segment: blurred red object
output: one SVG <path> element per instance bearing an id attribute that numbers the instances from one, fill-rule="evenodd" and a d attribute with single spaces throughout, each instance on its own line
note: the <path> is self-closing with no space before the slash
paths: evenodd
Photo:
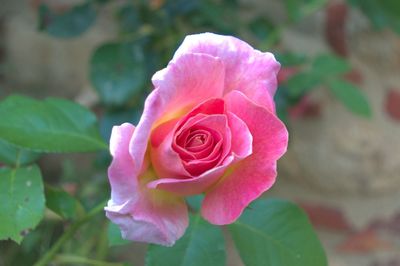
<path id="1" fill-rule="evenodd" d="M 392 118 L 395 120 L 400 121 L 400 91 L 395 89 L 391 89 L 387 94 L 386 99 L 386 103 L 385 105 L 387 114 L 389 114 L 391 118 Z"/>
<path id="2" fill-rule="evenodd" d="M 279 84 L 285 82 L 294 75 L 298 73 L 299 71 L 300 70 L 296 67 L 282 67 L 279 72 L 277 78 Z"/>
<path id="3" fill-rule="evenodd" d="M 346 219 L 343 213 L 338 209 L 332 207 L 315 204 L 309 203 L 300 203 L 300 205 L 307 213 L 312 224 L 317 227 L 347 232 L 352 231 L 352 227 Z"/>
<path id="4" fill-rule="evenodd" d="M 303 117 L 304 118 L 309 118 L 318 117 L 321 113 L 321 106 L 319 103 L 311 101 L 309 96 L 305 94 L 296 105 L 292 107 L 288 110 L 290 118 L 295 119 Z"/>
<path id="5" fill-rule="evenodd" d="M 384 240 L 380 238 L 376 231 L 371 229 L 368 229 L 363 231 L 350 235 L 346 240 L 337 247 L 338 251 L 346 252 L 351 253 L 363 253 L 370 252 L 378 250 L 389 250 L 393 248 L 393 243 Z"/>
<path id="6" fill-rule="evenodd" d="M 326 10 L 325 33 L 325 37 L 327 42 L 336 54 L 345 57 L 348 55 L 348 52 L 346 40 L 346 29 L 345 27 L 347 19 L 348 11 L 348 7 L 344 1 L 335 1 L 328 5 Z"/>

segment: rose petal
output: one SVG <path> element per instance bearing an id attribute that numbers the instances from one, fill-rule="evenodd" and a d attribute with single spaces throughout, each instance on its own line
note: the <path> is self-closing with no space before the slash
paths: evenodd
<path id="1" fill-rule="evenodd" d="M 227 110 L 233 113 L 246 123 L 253 137 L 253 154 L 229 168 L 221 181 L 210 190 L 206 194 L 201 210 L 203 217 L 212 223 L 221 225 L 231 223 L 237 219 L 247 205 L 271 187 L 275 181 L 276 175 L 276 162 L 286 151 L 288 139 L 288 133 L 283 123 L 272 113 L 260 106 L 257 106 L 242 93 L 238 91 L 233 91 L 225 97 L 227 106 Z"/>
<path id="2" fill-rule="evenodd" d="M 135 196 L 134 191 L 137 186 L 137 182 L 136 178 L 133 174 L 132 169 L 134 167 L 134 163 L 128 151 L 127 147 L 134 131 L 135 127 L 128 123 L 121 124 L 123 125 L 113 127 L 110 139 L 110 152 L 113 157 L 113 160 L 108 170 L 108 174 L 111 187 L 111 201 L 113 205 L 123 204 Z"/>
<path id="3" fill-rule="evenodd" d="M 211 186 L 223 175 L 226 168 L 235 161 L 239 161 L 252 153 L 252 146 L 253 138 L 246 124 L 237 116 L 231 112 L 227 112 L 228 121 L 232 136 L 232 151 L 235 156 L 228 156 L 222 164 L 222 165 L 208 171 L 197 177 L 187 179 L 165 178 L 154 181 L 148 184 L 149 187 L 162 189 L 173 192 L 179 195 L 185 195 L 183 196 L 198 194 L 202 193 Z"/>
<path id="4" fill-rule="evenodd" d="M 135 171 L 136 167 L 132 158 L 129 153 L 128 146 L 135 129 L 133 125 L 126 123 L 119 126 L 115 126 L 112 131 L 110 142 L 110 150 L 113 160 L 108 170 L 111 187 L 111 197 L 105 210 L 107 217 L 121 228 L 124 238 L 135 241 L 139 241 L 165 245 L 172 245 L 176 240 L 182 236 L 187 226 L 187 210 L 183 200 L 167 192 L 158 190 L 149 190 L 146 185 L 154 177 L 148 174 L 139 178 Z"/>
<path id="5" fill-rule="evenodd" d="M 184 167 L 181 159 L 177 152 L 172 148 L 171 143 L 173 143 L 174 135 L 173 136 L 174 131 L 178 130 L 177 134 L 181 133 L 182 129 L 176 129 L 184 125 L 190 126 L 200 119 L 204 118 L 208 114 L 219 114 L 223 113 L 225 109 L 225 105 L 223 99 L 207 99 L 194 108 L 176 125 L 174 129 L 171 129 L 168 135 L 164 137 L 162 142 L 157 146 L 152 146 L 150 154 L 154 168 L 160 178 L 180 178 L 178 179 L 186 178 L 191 176 Z M 152 136 L 158 132 L 157 127 L 153 132 Z M 156 139 L 160 139 L 163 137 L 155 136 Z"/>
<path id="6" fill-rule="evenodd" d="M 221 165 L 209 170 L 198 176 L 188 179 L 166 178 L 156 180 L 148 183 L 148 188 L 157 188 L 172 192 L 178 195 L 182 196 L 186 196 L 199 194 L 204 192 L 208 188 L 212 186 L 223 174 L 226 169 L 234 160 L 234 156 L 228 156 Z"/>
<path id="7" fill-rule="evenodd" d="M 245 123 L 241 119 L 231 112 L 227 112 L 228 121 L 232 136 L 232 151 L 235 155 L 235 157 L 242 159 L 252 154 L 253 144 L 253 138 L 249 129 Z"/>
<path id="8" fill-rule="evenodd" d="M 153 85 L 160 90 L 164 98 L 165 105 L 165 111 L 171 115 L 181 116 L 187 108 L 192 109 L 195 105 L 211 98 L 218 98 L 222 97 L 224 87 L 225 69 L 221 60 L 217 58 L 208 55 L 191 53 L 183 55 L 171 61 L 166 68 L 160 71 L 156 72 L 152 78 Z"/>
<path id="9" fill-rule="evenodd" d="M 273 98 L 277 88 L 277 81 L 276 77 L 280 67 L 280 65 L 271 53 L 263 53 L 254 49 L 246 43 L 234 37 L 218 35 L 211 33 L 202 33 L 204 34 L 189 35 L 185 39 L 174 55 L 174 59 L 176 60 L 188 53 L 197 53 L 210 55 L 221 59 L 225 66 L 225 86 L 224 95 L 233 90 L 240 90 L 250 99 L 256 103 L 263 106 L 271 111 L 275 110 Z"/>
<path id="10" fill-rule="evenodd" d="M 114 223 L 120 227 L 123 238 L 130 240 L 171 246 L 183 235 L 188 225 L 188 217 L 187 208 L 183 200 L 173 195 L 168 192 L 157 190 L 147 188 L 146 184 L 154 178 L 154 173 L 146 172 L 144 176 L 141 176 L 141 183 L 135 193 L 137 199 L 134 201 L 129 201 L 123 206 L 118 206 L 110 205 L 105 208 L 107 217 Z"/>

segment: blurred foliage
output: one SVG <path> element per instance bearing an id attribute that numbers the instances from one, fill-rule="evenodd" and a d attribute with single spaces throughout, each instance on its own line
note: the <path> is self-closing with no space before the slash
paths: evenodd
<path id="1" fill-rule="evenodd" d="M 128 121 L 136 125 L 140 115 L 144 100 L 151 88 L 151 76 L 166 65 L 184 37 L 188 34 L 207 31 L 237 36 L 247 40 L 258 49 L 273 51 L 282 65 L 281 74 L 286 72 L 291 74 L 281 80 L 275 99 L 278 115 L 290 124 L 290 109 L 296 106 L 313 90 L 326 87 L 333 96 L 352 112 L 367 117 L 371 116 L 371 109 L 363 92 L 343 77 L 353 68 L 346 59 L 330 54 L 321 54 L 312 58 L 304 55 L 283 50 L 280 44 L 282 31 L 287 27 L 300 22 L 312 13 L 325 8 L 328 0 L 286 0 L 282 2 L 286 10 L 286 20 L 278 23 L 272 18 L 260 15 L 245 19 L 240 13 L 242 6 L 238 0 L 131 0 L 121 1 L 99 0 L 87 0 L 79 4 L 57 9 L 42 1 L 38 9 L 38 29 L 52 37 L 64 39 L 77 38 L 88 32 L 103 9 L 112 10 L 118 32 L 115 39 L 102 44 L 93 51 L 89 64 L 90 80 L 101 101 L 100 105 L 96 107 L 96 114 L 100 116 L 98 124 L 94 113 L 73 103 L 58 99 L 39 101 L 21 96 L 12 96 L 0 102 L 0 197 L 11 204 L 0 205 L 0 212 L 8 217 L 0 222 L 0 239 L 12 239 L 22 245 L 17 245 L 11 241 L 0 241 L 0 265 L 31 265 L 58 245 L 58 241 L 63 240 L 52 258 L 53 264 L 86 265 L 129 265 L 121 263 L 109 263 L 104 261 L 122 261 L 121 245 L 132 245 L 121 238 L 120 229 L 106 221 L 102 212 L 102 204 L 109 191 L 106 172 L 110 159 L 104 142 L 108 141 L 112 126 Z M 296 259 L 285 253 L 285 247 L 296 243 L 296 247 L 313 256 L 320 248 L 304 214 L 296 207 L 286 202 L 280 201 L 269 208 L 270 201 L 261 201 L 247 210 L 238 222 L 229 227 L 243 261 L 249 265 L 261 265 L 265 254 L 275 254 L 277 259 Z M 220 230 L 210 226 L 198 216 L 191 216 L 192 223 L 185 235 L 173 249 L 151 246 L 147 258 L 147 265 L 161 265 L 160 254 L 173 264 L 179 254 L 197 262 L 195 255 L 215 256 L 215 260 L 207 262 L 210 266 L 225 262 L 225 253 L 220 251 L 224 245 Z M 390 28 L 400 34 L 400 2 L 393 0 L 347 0 L 352 6 L 359 9 L 369 18 L 376 29 Z M 77 169 L 63 157 L 61 173 L 50 171 L 50 178 L 43 170 L 44 186 L 38 165 L 44 168 L 38 152 L 69 152 L 98 151 L 89 170 Z M 299 221 L 300 230 L 295 233 L 295 239 L 289 234 L 282 234 L 272 226 L 271 219 L 283 219 L 287 229 L 293 224 L 285 222 Z M 192 197 L 187 199 L 191 209 L 197 211 L 202 197 Z M 322 251 L 318 251 L 318 266 L 326 263 Z M 311 265 L 307 256 L 303 261 L 296 261 L 296 265 Z M 262 240 L 265 236 L 276 239 L 266 246 Z M 260 208 L 271 213 L 255 212 L 251 208 Z M 27 183 L 36 189 L 26 193 Z M 258 249 L 262 249 L 257 258 L 251 254 Z M 43 213 L 45 204 L 49 211 Z M 16 212 L 20 205 L 23 212 Z M 281 248 L 283 257 L 278 257 Z M 70 234 L 70 238 L 64 239 L 66 234 Z"/>
<path id="2" fill-rule="evenodd" d="M 348 0 L 349 3 L 355 7 L 359 8 L 370 20 L 374 27 L 379 30 L 386 28 L 390 28 L 394 31 L 400 34 L 400 2 L 397 0 Z"/>

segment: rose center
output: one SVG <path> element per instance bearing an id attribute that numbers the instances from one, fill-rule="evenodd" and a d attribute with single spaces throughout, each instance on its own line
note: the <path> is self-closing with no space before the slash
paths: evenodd
<path id="1" fill-rule="evenodd" d="M 185 146 L 186 148 L 193 147 L 193 148 L 196 147 L 200 146 L 204 144 L 208 138 L 209 137 L 205 135 L 207 134 L 202 133 L 200 134 L 196 134 L 190 137 Z"/>

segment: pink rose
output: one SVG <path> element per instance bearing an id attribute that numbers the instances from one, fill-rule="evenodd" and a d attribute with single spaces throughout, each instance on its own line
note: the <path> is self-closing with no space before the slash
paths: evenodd
<path id="1" fill-rule="evenodd" d="M 275 181 L 277 160 L 287 151 L 288 133 L 283 123 L 277 118 L 273 99 L 277 86 L 276 77 L 280 66 L 271 53 L 263 53 L 254 49 L 246 43 L 233 37 L 205 33 L 186 37 L 167 67 L 155 74 L 152 79 L 154 89 L 146 100 L 143 114 L 137 126 L 126 123 L 113 128 L 110 143 L 110 149 L 113 159 L 108 172 L 112 190 L 110 201 L 105 209 L 107 217 L 120 226 L 124 239 L 160 244 L 170 246 L 183 235 L 188 223 L 188 213 L 184 197 L 197 194 L 205 194 L 201 209 L 202 216 L 211 223 L 219 225 L 228 224 L 236 220 L 247 205 L 271 187 Z"/>

